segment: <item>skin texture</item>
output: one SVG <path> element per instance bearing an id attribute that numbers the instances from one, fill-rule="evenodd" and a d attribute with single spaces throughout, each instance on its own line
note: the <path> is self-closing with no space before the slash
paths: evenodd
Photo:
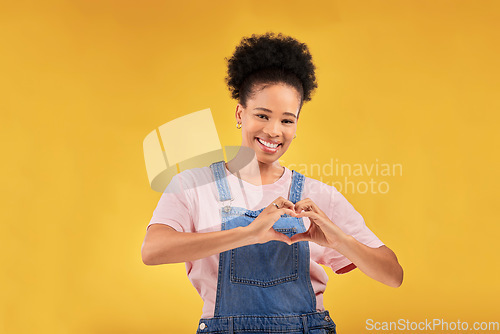
<path id="1" fill-rule="evenodd" d="M 206 233 L 191 233 L 177 232 L 173 228 L 160 224 L 152 224 L 146 234 L 142 249 L 143 263 L 150 265 L 191 261 L 242 246 L 276 240 L 290 244 L 301 241 L 310 241 L 336 250 L 350 260 L 351 264 L 337 271 L 340 275 L 357 267 L 368 276 L 388 286 L 397 287 L 402 284 L 403 271 L 394 252 L 386 246 L 375 248 L 368 247 L 346 234 L 333 222 L 326 215 L 311 199 L 305 198 L 295 204 L 280 196 L 269 204 L 249 226 L 229 230 Z M 236 122 L 241 124 L 242 146 L 252 149 L 247 151 L 254 152 L 251 162 L 243 166 L 238 162 L 242 160 L 240 152 L 226 164 L 229 171 L 247 182 L 257 185 L 273 183 L 281 177 L 284 172 L 284 167 L 280 165 L 278 160 L 290 147 L 297 130 L 300 95 L 295 88 L 282 84 L 258 85 L 252 97 L 248 99 L 246 107 L 238 103 L 235 113 Z M 311 223 L 307 232 L 296 234 L 291 238 L 273 229 L 274 223 L 285 213 L 295 217 L 308 217 Z M 257 138 L 268 142 L 281 143 L 276 152 L 269 152 L 258 143 Z M 279 209 L 271 203 L 278 203 Z"/>

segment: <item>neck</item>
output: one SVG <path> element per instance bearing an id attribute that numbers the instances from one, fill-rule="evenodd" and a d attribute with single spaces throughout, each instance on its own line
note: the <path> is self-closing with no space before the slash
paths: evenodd
<path id="1" fill-rule="evenodd" d="M 252 184 L 259 185 L 270 184 L 275 182 L 284 174 L 284 167 L 281 166 L 277 160 L 270 163 L 263 162 L 258 160 L 253 150 L 246 147 L 242 146 L 234 158 L 228 161 L 227 166 L 228 170 L 239 178 Z"/>

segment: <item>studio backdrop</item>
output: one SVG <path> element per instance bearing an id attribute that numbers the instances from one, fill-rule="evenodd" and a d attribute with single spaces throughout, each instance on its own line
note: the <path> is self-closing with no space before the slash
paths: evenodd
<path id="1" fill-rule="evenodd" d="M 148 267 L 141 260 L 141 244 L 161 193 L 151 187 L 144 155 L 144 139 L 159 127 L 194 112 L 209 109 L 221 149 L 242 144 L 234 115 L 237 102 L 231 99 L 225 83 L 226 61 L 242 37 L 272 31 L 289 35 L 308 45 L 317 68 L 318 89 L 301 111 L 296 139 L 280 160 L 281 164 L 337 188 L 363 217 L 368 227 L 396 253 L 404 271 L 403 285 L 396 289 L 371 280 L 358 269 L 341 276 L 324 267 L 330 279 L 323 301 L 342 334 L 379 333 L 459 333 L 500 333 L 500 320 L 498 188 L 499 153 L 500 3 L 492 0 L 286 1 L 113 1 L 4 1 L 0 6 L 0 93 L 2 172 L 0 243 L 0 334 L 100 334 L 195 333 L 203 303 L 187 278 L 184 263 Z M 399 328 L 386 330 L 394 322 Z"/>

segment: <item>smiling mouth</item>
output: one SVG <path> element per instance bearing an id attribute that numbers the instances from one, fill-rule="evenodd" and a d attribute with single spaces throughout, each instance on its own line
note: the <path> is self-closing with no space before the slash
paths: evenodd
<path id="1" fill-rule="evenodd" d="M 262 140 L 260 138 L 256 138 L 257 142 L 261 145 L 259 145 L 264 151 L 272 153 L 276 152 L 281 145 L 282 147 L 282 143 L 277 144 L 273 144 Z"/>

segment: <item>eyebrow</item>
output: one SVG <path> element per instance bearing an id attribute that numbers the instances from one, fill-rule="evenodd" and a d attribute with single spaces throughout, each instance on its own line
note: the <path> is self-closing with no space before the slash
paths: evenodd
<path id="1" fill-rule="evenodd" d="M 257 107 L 253 109 L 256 110 L 261 110 L 267 112 L 272 113 L 272 111 L 266 108 L 262 107 Z M 297 118 L 295 114 L 289 112 L 285 112 L 282 114 L 286 115 L 293 116 L 291 117 Z"/>

